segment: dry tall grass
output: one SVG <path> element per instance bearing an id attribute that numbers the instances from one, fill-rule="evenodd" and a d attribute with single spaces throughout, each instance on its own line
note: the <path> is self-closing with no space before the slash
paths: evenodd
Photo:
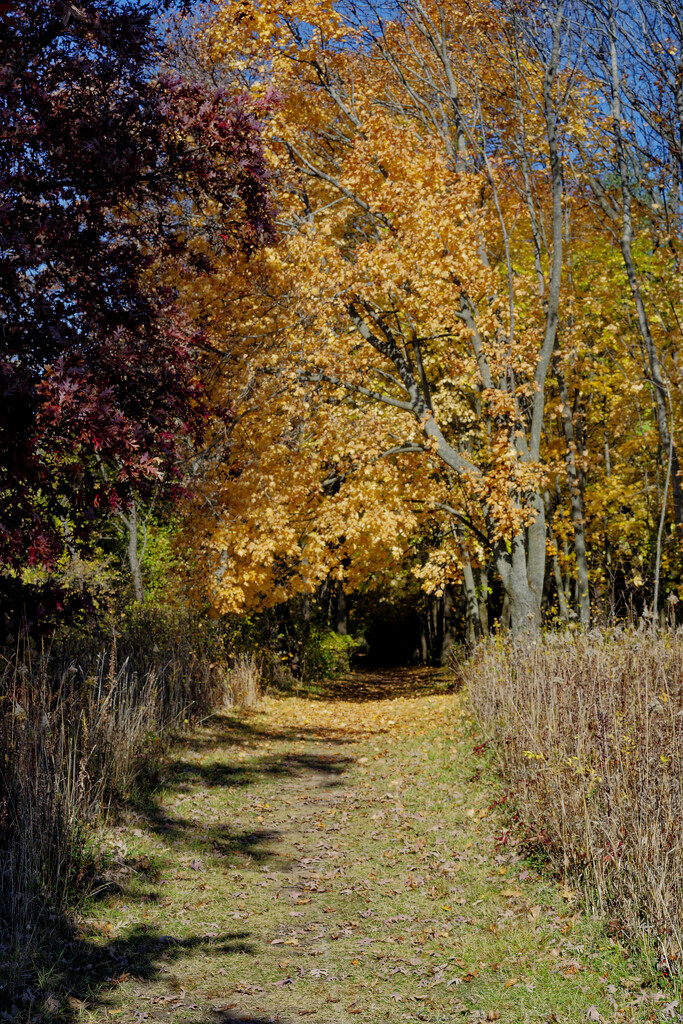
<path id="1" fill-rule="evenodd" d="M 573 635 L 567 633 L 520 640 L 495 638 L 480 644 L 465 672 L 472 703 L 486 733 L 493 739 L 506 787 L 531 843 L 542 846 L 560 873 L 583 883 L 592 898 L 618 925 L 643 938 L 665 969 L 677 974 L 683 955 L 683 630 L 653 633 L 644 629 L 618 629 Z"/>
<path id="2" fill-rule="evenodd" d="M 0 663 L 0 889 L 0 1004 L 20 989 L 45 929 L 56 925 L 72 903 L 74 883 L 83 864 L 88 831 L 114 799 L 129 796 L 149 755 L 157 752 L 163 735 L 183 718 L 203 715 L 224 701 L 227 681 L 214 637 L 190 623 L 172 623 L 148 616 L 129 624 L 124 637 L 113 637 L 106 649 L 69 652 L 66 642 L 56 643 L 52 652 L 37 652 L 26 645 Z"/>
<path id="3" fill-rule="evenodd" d="M 256 658 L 252 655 L 242 654 L 237 657 L 229 673 L 227 694 L 230 703 L 239 707 L 249 708 L 255 706 L 260 698 L 261 678 L 262 674 L 260 666 Z"/>

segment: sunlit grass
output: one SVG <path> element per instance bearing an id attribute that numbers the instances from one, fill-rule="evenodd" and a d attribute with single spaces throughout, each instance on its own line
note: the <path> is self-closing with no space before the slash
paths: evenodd
<path id="1" fill-rule="evenodd" d="M 136 1013 L 171 1014 L 179 1020 L 294 1020 L 308 1016 L 329 1024 L 356 1019 L 369 1022 L 502 1020 L 511 1024 L 577 1023 L 596 1013 L 606 1021 L 650 1019 L 654 986 L 616 938 L 606 936 L 600 920 L 584 914 L 579 892 L 557 883 L 522 858 L 516 838 L 492 803 L 493 781 L 486 758 L 472 753 L 481 741 L 463 695 L 392 693 L 391 687 L 361 686 L 362 699 L 267 698 L 256 712 L 229 712 L 212 719 L 173 752 L 164 787 L 142 821 L 111 834 L 108 841 L 125 862 L 163 865 L 159 882 L 136 870 L 123 881 L 123 892 L 88 910 L 82 929 L 104 948 L 153 948 L 141 958 L 146 974 L 136 977 L 134 954 L 129 977 L 101 993 L 108 1009 L 133 1022 Z"/>

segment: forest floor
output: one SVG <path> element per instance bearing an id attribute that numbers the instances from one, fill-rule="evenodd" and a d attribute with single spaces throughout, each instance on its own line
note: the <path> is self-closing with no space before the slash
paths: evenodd
<path id="1" fill-rule="evenodd" d="M 578 894 L 543 874 L 541 865 L 523 860 L 495 802 L 501 790 L 482 753 L 465 696 L 446 692 L 445 677 L 423 670 L 357 674 L 302 696 L 266 696 L 255 710 L 220 712 L 173 745 L 160 788 L 105 833 L 106 864 L 100 893 L 83 909 L 78 940 L 54 969 L 54 988 L 71 993 L 59 1009 L 74 1021 L 285 1024 L 311 1019 L 319 1024 L 476 1021 L 526 1022 L 645 1021 L 680 1019 L 672 995 L 641 975 L 621 945 L 583 910 Z"/>

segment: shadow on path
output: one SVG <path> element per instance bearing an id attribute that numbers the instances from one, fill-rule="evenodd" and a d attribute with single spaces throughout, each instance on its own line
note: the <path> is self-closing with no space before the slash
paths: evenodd
<path id="1" fill-rule="evenodd" d="M 47 1016 L 65 1023 L 77 1021 L 83 1004 L 98 1005 L 106 1009 L 110 1004 L 108 996 L 120 982 L 130 977 L 145 983 L 152 982 L 168 971 L 169 965 L 198 952 L 226 955 L 238 953 L 255 955 L 256 951 L 250 940 L 251 933 L 247 931 L 233 931 L 218 935 L 208 935 L 179 939 L 166 935 L 161 935 L 142 925 L 135 925 L 127 936 L 104 943 L 75 938 L 64 943 L 61 949 L 62 955 L 53 963 L 44 965 L 44 971 L 48 979 L 47 986 L 59 991 L 62 998 L 46 996 Z"/>
<path id="2" fill-rule="evenodd" d="M 178 737 L 163 768 L 163 791 L 143 793 L 125 809 L 142 827 L 159 838 L 178 868 L 177 853 L 211 861 L 221 870 L 239 869 L 250 863 L 291 875 L 298 856 L 286 840 L 291 826 L 255 819 L 249 788 L 267 780 L 275 784 L 276 797 L 289 793 L 302 807 L 330 788 L 342 785 L 356 758 L 344 750 L 366 736 L 363 714 L 355 727 L 323 723 L 297 726 L 287 714 L 287 695 L 279 696 L 283 711 L 267 718 L 258 712 L 219 713 L 207 720 L 195 735 Z M 182 938 L 160 934 L 151 926 L 132 922 L 126 935 L 110 939 L 68 932 L 56 955 L 47 956 L 36 972 L 49 980 L 41 988 L 55 993 L 52 1018 L 75 1024 L 85 1008 L 106 1010 L 116 1002 L 115 989 L 120 982 L 132 978 L 147 985 L 168 975 L 170 965 L 190 956 L 224 956 L 227 968 L 233 953 L 257 958 L 257 937 L 248 930 L 231 930 Z M 446 685 L 431 671 L 417 670 L 361 673 L 321 684 L 316 694 L 306 694 L 307 699 L 344 703 L 391 700 L 446 692 Z M 160 902 L 159 872 L 131 857 L 119 860 L 120 873 L 102 886 L 102 902 L 115 893 L 133 908 Z M 287 1018 L 258 1009 L 255 1015 L 226 1008 L 212 1012 L 208 1006 L 198 1011 L 195 1020 L 218 1024 L 287 1024 Z M 144 1003 L 134 1020 L 173 1020 L 178 1008 L 170 997 L 158 1006 Z M 221 809 L 220 791 L 244 791 L 245 814 L 254 818 L 242 826 L 239 817 Z M 141 873 L 150 884 L 148 891 L 139 891 Z M 307 835 L 310 828 L 298 826 L 300 835 Z M 138 884 L 130 884 L 134 873 Z M 322 1014 L 315 1019 L 325 1024 Z"/>

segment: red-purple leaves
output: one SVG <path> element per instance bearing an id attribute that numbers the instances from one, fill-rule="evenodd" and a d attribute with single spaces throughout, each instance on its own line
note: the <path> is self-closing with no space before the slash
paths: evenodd
<path id="1" fill-rule="evenodd" d="M 131 489 L 142 491 L 177 479 L 178 437 L 200 430 L 203 418 L 193 353 L 197 339 L 159 279 L 164 260 L 184 259 L 186 230 L 192 211 L 212 209 L 203 226 L 214 247 L 253 247 L 273 237 L 267 177 L 259 140 L 259 112 L 244 99 L 183 81 L 153 78 L 151 70 L 160 46 L 151 26 L 151 7 L 92 0 L 74 3 L 21 0 L 1 7 L 0 30 L 0 564 L 17 569 L 28 561 L 49 564 L 61 549 L 59 520 L 68 514 L 86 531 L 102 510 L 126 501 Z M 196 273 L 205 268 L 187 259 Z"/>

